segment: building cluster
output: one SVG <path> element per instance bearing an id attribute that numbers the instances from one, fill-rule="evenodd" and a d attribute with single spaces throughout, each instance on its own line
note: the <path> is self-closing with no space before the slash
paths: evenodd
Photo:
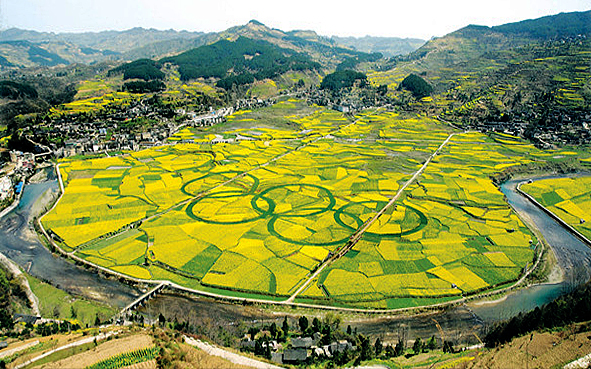
<path id="1" fill-rule="evenodd" d="M 591 141 L 591 113 L 571 114 L 556 111 L 549 114 L 545 121 L 533 124 L 527 122 L 539 120 L 539 118 L 534 117 L 526 117 L 532 120 L 516 118 L 509 121 L 492 121 L 476 120 L 469 124 L 470 129 L 486 132 L 491 131 L 502 132 L 516 136 L 530 138 L 541 147 L 547 149 L 559 145 L 585 144 Z"/>
<path id="2" fill-rule="evenodd" d="M 212 107 L 206 115 L 179 109 L 174 112 L 177 116 L 185 116 L 185 121 L 180 123 L 162 116 L 159 109 L 141 100 L 136 101 L 126 109 L 108 109 L 90 117 L 86 114 L 75 114 L 59 116 L 46 125 L 38 125 L 25 134 L 34 140 L 49 142 L 50 147 L 56 157 L 67 157 L 77 155 L 85 155 L 126 150 L 134 150 L 165 144 L 167 138 L 174 134 L 182 126 L 203 127 L 225 122 L 227 116 L 241 109 L 249 109 L 272 105 L 275 100 L 243 99 L 238 101 L 232 106 L 214 110 Z M 158 121 L 158 124 L 151 124 L 140 127 L 128 123 L 139 117 Z"/>
<path id="3" fill-rule="evenodd" d="M 310 337 L 293 337 L 288 347 L 284 351 L 282 345 L 274 340 L 262 343 L 264 347 L 269 346 L 271 353 L 271 360 L 276 363 L 281 364 L 301 364 L 313 357 L 319 358 L 323 357 L 327 358 L 331 358 L 337 353 L 341 353 L 347 351 L 355 351 L 357 348 L 350 342 L 346 340 L 341 340 L 332 342 L 326 345 L 321 344 L 322 335 L 317 332 Z M 246 335 L 241 343 L 241 348 L 254 350 L 256 342 Z"/>
<path id="4" fill-rule="evenodd" d="M 138 150 L 142 148 L 160 145 L 165 143 L 166 139 L 176 132 L 177 124 L 173 122 L 167 122 L 158 125 L 154 125 L 147 128 L 142 132 L 136 132 L 131 128 L 119 126 L 116 124 L 110 126 L 105 123 L 87 123 L 70 126 L 67 132 L 72 134 L 67 134 L 68 139 L 64 140 L 63 147 L 54 148 L 55 157 L 65 157 L 84 154 L 94 154 L 104 152 L 110 152 L 126 150 Z"/>
<path id="5" fill-rule="evenodd" d="M 13 193 L 14 193 L 12 181 L 10 177 L 10 176 L 7 175 L 0 178 L 0 201 L 2 201 L 8 198 L 12 197 Z"/>
<path id="6" fill-rule="evenodd" d="M 33 174 L 35 169 L 35 154 L 17 151 L 10 151 L 10 162 L 4 164 L 1 171 L 2 175 L 0 178 L 0 201 L 3 201 L 7 199 L 11 199 L 15 194 L 19 195 L 23 188 L 24 184 L 21 178 L 26 178 Z"/>

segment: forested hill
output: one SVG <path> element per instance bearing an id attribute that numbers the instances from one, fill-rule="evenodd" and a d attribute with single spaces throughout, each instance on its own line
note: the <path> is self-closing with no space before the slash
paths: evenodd
<path id="1" fill-rule="evenodd" d="M 235 84 L 252 83 L 254 79 L 261 80 L 267 78 L 272 78 L 290 70 L 321 70 L 321 64 L 313 62 L 309 56 L 287 49 L 281 48 L 268 42 L 260 40 L 254 40 L 244 37 L 240 37 L 234 41 L 222 40 L 215 43 L 190 50 L 176 56 L 161 59 L 160 63 L 170 63 L 178 66 L 181 79 L 186 80 L 201 78 L 217 78 L 221 80 L 217 83 L 221 87 L 228 88 Z"/>
<path id="2" fill-rule="evenodd" d="M 568 37 L 576 37 L 582 35 L 591 36 L 591 11 L 563 13 L 531 20 L 526 20 L 493 27 L 491 29 L 496 32 L 504 34 L 508 36 L 510 35 L 542 40 L 557 39 Z"/>

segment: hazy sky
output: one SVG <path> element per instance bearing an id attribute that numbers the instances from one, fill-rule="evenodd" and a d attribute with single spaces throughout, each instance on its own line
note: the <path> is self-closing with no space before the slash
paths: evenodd
<path id="1" fill-rule="evenodd" d="M 70 32 L 112 30 L 121 30 L 137 27 L 211 32 L 218 31 L 256 19 L 268 26 L 286 31 L 297 29 L 311 29 L 322 35 L 357 36 L 385 36 L 429 38 L 433 36 L 441 36 L 469 24 L 475 24 L 491 26 L 563 12 L 591 10 L 590 0 L 455 0 L 451 1 L 435 0 L 416 0 L 404 1 L 390 0 L 334 1 L 306 0 L 284 1 L 262 0 L 32 0 L 0 0 L 0 28 L 16 27 L 41 31 Z"/>

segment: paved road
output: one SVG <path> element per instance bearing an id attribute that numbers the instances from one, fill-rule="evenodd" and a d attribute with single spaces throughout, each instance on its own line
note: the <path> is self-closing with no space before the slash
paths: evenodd
<path id="1" fill-rule="evenodd" d="M 90 336 L 74 342 L 65 345 L 52 350 L 46 352 L 14 367 L 13 369 L 20 369 L 29 365 L 50 355 L 56 352 L 73 347 L 82 345 L 93 342 L 95 339 L 99 341 L 111 336 L 118 334 L 120 332 L 110 332 L 106 333 L 102 333 L 96 336 Z"/>
<path id="2" fill-rule="evenodd" d="M 208 354 L 213 356 L 217 356 L 236 364 L 262 369 L 281 369 L 281 367 L 275 365 L 260 361 L 237 354 L 218 347 L 202 341 L 189 337 L 183 336 L 185 342 L 190 345 L 198 348 L 202 350 Z"/>
<path id="3" fill-rule="evenodd" d="M 0 359 L 8 357 L 21 351 L 25 350 L 38 344 L 39 344 L 39 340 L 34 340 L 36 341 L 33 341 L 15 348 L 7 349 L 0 352 Z"/>

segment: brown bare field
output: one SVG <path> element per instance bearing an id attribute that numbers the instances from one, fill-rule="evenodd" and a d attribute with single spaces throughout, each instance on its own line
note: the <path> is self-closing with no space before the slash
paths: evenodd
<path id="1" fill-rule="evenodd" d="M 188 368 L 209 369 L 232 369 L 249 368 L 248 366 L 244 366 L 232 363 L 219 357 L 209 355 L 206 353 L 189 345 L 184 344 L 180 345 L 186 354 L 185 361 L 179 364 L 176 368 L 183 368 L 190 369 Z"/>
<path id="2" fill-rule="evenodd" d="M 121 338 L 114 338 L 111 340 L 101 344 L 91 350 L 75 355 L 59 361 L 43 365 L 42 368 L 83 368 L 116 355 L 127 352 L 150 347 L 154 345 L 152 336 L 144 334 L 138 334 L 129 336 Z"/>
<path id="3" fill-rule="evenodd" d="M 464 363 L 458 368 L 548 368 L 557 366 L 561 367 L 565 364 L 586 355 L 591 352 L 591 332 L 573 333 L 574 329 L 568 328 L 560 332 L 537 332 L 520 337 L 498 348 L 484 352 L 471 362 Z"/>

